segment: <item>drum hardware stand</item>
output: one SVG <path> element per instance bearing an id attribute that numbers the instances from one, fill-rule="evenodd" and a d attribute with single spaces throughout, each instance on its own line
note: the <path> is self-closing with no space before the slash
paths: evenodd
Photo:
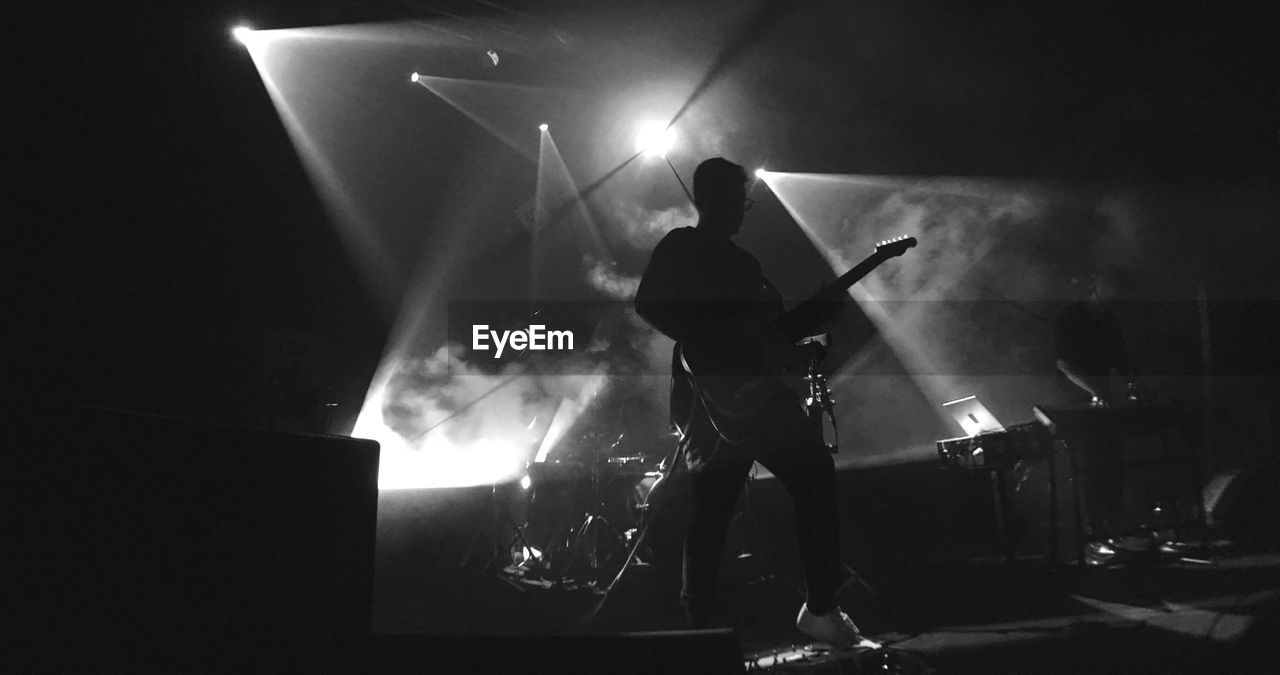
<path id="1" fill-rule="evenodd" d="M 565 563 L 553 587 L 559 589 L 564 587 L 574 562 L 580 554 L 584 555 L 589 570 L 594 577 L 600 572 L 601 562 L 600 552 L 601 544 L 601 528 L 606 528 L 605 534 L 610 534 L 615 542 L 606 559 L 610 557 L 625 542 L 625 538 L 602 513 L 604 509 L 600 481 L 600 443 L 598 435 L 593 445 L 592 468 L 591 472 L 592 486 L 591 490 L 592 496 L 591 508 L 582 524 L 576 529 L 572 546 L 565 556 Z M 621 440 L 621 435 L 610 447 L 616 447 Z"/>
<path id="2" fill-rule="evenodd" d="M 629 549 L 621 567 L 615 576 L 600 594 L 600 598 L 589 612 L 571 626 L 568 633 L 577 634 L 584 633 L 607 602 L 611 592 L 630 568 L 640 566 L 637 555 L 654 521 L 649 509 L 649 499 L 663 483 L 672 477 L 677 472 L 688 437 L 682 435 L 680 440 L 658 466 L 658 476 L 653 485 L 645 496 L 644 502 L 637 507 L 641 514 L 641 524 L 638 532 L 629 543 Z"/>
<path id="3" fill-rule="evenodd" d="M 459 569 L 466 569 L 478 553 L 478 544 L 484 539 L 490 544 L 489 556 L 482 573 L 487 575 L 498 569 L 499 555 L 510 555 L 511 546 L 518 543 L 525 549 L 530 548 L 521 528 L 510 515 L 509 509 L 500 506 L 497 491 L 497 482 L 491 484 L 489 517 L 486 522 L 477 526 L 458 564 Z M 510 534 L 510 539 L 505 537 Z"/>
<path id="4" fill-rule="evenodd" d="M 491 508 L 490 517 L 487 523 L 477 527 L 458 565 L 459 569 L 465 569 L 470 563 L 481 536 L 487 534 L 491 544 L 490 557 L 485 566 L 485 573 L 492 571 L 501 552 L 509 555 L 511 546 L 518 541 L 526 549 L 530 548 L 521 528 L 511 517 L 508 509 L 500 509 L 498 504 L 497 489 L 498 482 L 493 482 L 491 486 L 490 504 Z M 435 429 L 455 418 L 491 395 L 515 381 L 519 377 L 513 375 L 499 382 L 483 393 L 409 439 L 411 443 L 419 440 Z M 504 548 L 498 548 L 498 534 L 505 526 L 515 533 Z M 520 359 L 528 351 L 527 347 L 518 351 L 513 358 L 513 362 Z M 526 317 L 531 320 L 542 312 L 537 308 Z"/>

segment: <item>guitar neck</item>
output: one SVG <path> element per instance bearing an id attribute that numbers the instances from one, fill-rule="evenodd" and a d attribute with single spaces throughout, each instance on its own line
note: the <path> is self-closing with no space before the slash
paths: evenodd
<path id="1" fill-rule="evenodd" d="M 798 305 L 778 319 L 777 326 L 782 333 L 789 335 L 801 328 L 805 320 L 817 310 L 820 305 L 836 300 L 849 288 L 859 281 L 891 256 L 887 256 L 877 251 L 846 272 L 815 294 Z"/>
<path id="2" fill-rule="evenodd" d="M 872 254 L 854 267 L 843 274 L 814 296 L 805 302 L 815 302 L 828 301 L 837 297 L 863 278 L 890 257 L 878 252 Z"/>

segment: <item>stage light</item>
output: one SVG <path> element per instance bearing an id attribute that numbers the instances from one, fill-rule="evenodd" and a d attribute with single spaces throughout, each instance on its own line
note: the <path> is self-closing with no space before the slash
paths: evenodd
<path id="1" fill-rule="evenodd" d="M 530 489 L 531 485 L 531 479 L 529 475 L 525 475 L 520 481 L 520 485 L 522 489 L 526 490 Z"/>
<path id="2" fill-rule="evenodd" d="M 411 74 L 410 81 L 413 83 L 418 83 L 420 79 L 420 75 L 416 71 Z"/>
<path id="3" fill-rule="evenodd" d="M 247 44 L 248 38 L 254 33 L 253 29 L 245 25 L 236 25 L 231 31 L 232 36 L 237 40 L 243 44 Z"/>
<path id="4" fill-rule="evenodd" d="M 659 122 L 649 122 L 641 125 L 637 133 L 636 150 L 650 156 L 665 157 L 675 142 L 675 131 L 667 125 Z"/>
<path id="5" fill-rule="evenodd" d="M 756 169 L 754 173 L 757 178 L 764 178 L 768 172 L 762 167 L 757 169 Z"/>
<path id="6" fill-rule="evenodd" d="M 549 127 L 546 123 L 544 123 L 539 125 L 539 130 L 543 132 L 547 131 Z"/>

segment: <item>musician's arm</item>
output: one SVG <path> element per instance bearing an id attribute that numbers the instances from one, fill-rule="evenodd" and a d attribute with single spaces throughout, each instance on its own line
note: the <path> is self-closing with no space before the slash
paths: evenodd
<path id="1" fill-rule="evenodd" d="M 762 332 L 762 327 L 746 318 L 731 315 L 719 310 L 717 303 L 704 301 L 692 301 L 661 299 L 643 296 L 638 291 L 636 302 L 637 313 L 645 320 L 666 336 L 680 343 L 723 344 L 740 342 Z"/>
<path id="2" fill-rule="evenodd" d="M 732 339 L 744 330 L 741 321 L 726 312 L 722 304 L 697 299 L 701 290 L 698 278 L 699 264 L 695 243 L 689 240 L 690 234 L 678 230 L 669 234 L 658 244 L 642 277 L 636 294 L 635 305 L 638 314 L 666 336 L 679 342 L 723 340 Z"/>
<path id="3" fill-rule="evenodd" d="M 837 316 L 844 307 L 843 299 L 848 295 L 827 296 L 811 302 L 806 301 L 791 310 L 781 323 L 781 328 L 785 333 L 787 338 L 793 342 L 805 337 L 823 332 L 825 326 Z"/>
<path id="4" fill-rule="evenodd" d="M 1106 402 L 1111 401 L 1111 394 L 1109 376 L 1105 375 L 1093 375 L 1083 373 L 1064 358 L 1057 358 L 1057 367 L 1071 382 L 1094 397 Z"/>
<path id="5" fill-rule="evenodd" d="M 696 250 L 691 242 L 679 240 L 683 235 L 676 231 L 664 238 L 655 249 L 637 290 L 635 305 L 638 314 L 666 336 L 682 344 L 719 345 L 731 346 L 760 357 L 775 370 L 798 367 L 803 364 L 803 355 L 771 324 L 730 307 L 731 303 L 697 298 L 702 289 L 699 282 Z"/>

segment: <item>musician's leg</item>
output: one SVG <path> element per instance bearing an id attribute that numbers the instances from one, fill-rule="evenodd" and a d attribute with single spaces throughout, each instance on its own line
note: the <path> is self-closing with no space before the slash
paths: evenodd
<path id="1" fill-rule="evenodd" d="M 1100 438 L 1098 444 L 1099 450 L 1097 463 L 1099 468 L 1098 482 L 1103 518 L 1115 537 L 1122 532 L 1124 517 L 1123 499 L 1124 493 L 1124 469 L 1123 446 L 1119 439 L 1113 436 Z"/>
<path id="2" fill-rule="evenodd" d="M 807 417 L 795 401 L 781 401 L 773 410 L 765 437 L 768 445 L 760 448 L 757 459 L 784 484 L 793 499 L 797 541 L 806 579 L 808 609 L 815 614 L 824 614 L 837 607 L 836 594 L 842 575 L 839 547 L 836 481 L 833 458 L 816 435 Z"/>
<path id="3" fill-rule="evenodd" d="M 752 464 L 750 457 L 733 457 L 730 453 L 739 448 L 722 448 L 717 461 L 692 470 L 693 513 L 685 541 L 682 591 L 681 599 L 691 623 L 697 628 L 711 627 L 715 622 L 717 574 L 728 529 L 743 484 Z"/>
<path id="4" fill-rule="evenodd" d="M 1100 434 L 1082 434 L 1069 442 L 1075 446 L 1080 464 L 1080 480 L 1089 530 L 1088 536 L 1094 540 L 1103 540 L 1118 535 L 1119 518 L 1122 514 L 1121 502 L 1123 485 L 1123 469 L 1121 449 L 1115 441 Z"/>

